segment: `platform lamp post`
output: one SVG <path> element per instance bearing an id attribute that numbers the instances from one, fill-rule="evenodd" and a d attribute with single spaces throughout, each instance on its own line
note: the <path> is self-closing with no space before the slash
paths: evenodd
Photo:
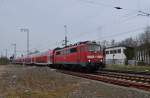
<path id="1" fill-rule="evenodd" d="M 64 25 L 65 31 L 65 39 L 62 41 L 65 42 L 61 45 L 66 46 L 67 46 L 68 41 L 69 43 L 67 36 L 68 31 L 67 30 L 67 25 Z"/>
<path id="2" fill-rule="evenodd" d="M 21 28 L 20 31 L 22 32 L 26 32 L 27 34 L 27 57 L 29 54 L 29 29 L 27 28 Z"/>

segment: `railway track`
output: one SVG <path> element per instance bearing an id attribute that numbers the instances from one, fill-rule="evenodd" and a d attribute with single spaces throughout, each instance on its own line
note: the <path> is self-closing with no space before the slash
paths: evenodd
<path id="1" fill-rule="evenodd" d="M 116 78 L 123 79 L 130 81 L 138 82 L 148 84 L 150 84 L 150 76 L 149 75 L 145 75 L 141 74 L 143 75 L 139 74 L 135 74 L 131 73 L 133 74 L 129 73 L 115 72 L 104 71 L 100 71 L 96 73 L 95 74 L 95 75 L 99 75 L 104 76 Z"/>
<path id="2" fill-rule="evenodd" d="M 144 90 L 149 91 L 150 91 L 150 76 L 141 75 L 124 73 L 118 72 L 119 73 L 115 72 L 102 71 L 95 73 L 89 74 L 87 73 L 75 72 L 63 70 L 60 70 L 61 73 L 67 74 L 71 75 L 85 78 L 94 80 L 101 81 L 107 83 L 118 85 L 122 86 L 135 88 Z"/>
<path id="3" fill-rule="evenodd" d="M 130 70 L 126 71 L 128 70 L 125 71 L 121 70 L 117 70 L 107 69 L 103 69 L 103 71 L 111 72 L 124 73 L 131 74 L 144 75 L 150 75 L 150 72 L 142 71 L 128 71 Z"/>

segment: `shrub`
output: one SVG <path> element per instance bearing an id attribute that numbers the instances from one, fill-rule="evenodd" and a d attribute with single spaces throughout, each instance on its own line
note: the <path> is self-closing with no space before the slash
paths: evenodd
<path id="1" fill-rule="evenodd" d="M 1 57 L 0 60 L 0 65 L 5 65 L 9 63 L 9 59 L 5 57 Z"/>
<path id="2" fill-rule="evenodd" d="M 145 66 L 147 64 L 145 62 L 141 61 L 140 62 L 139 60 L 138 65 Z"/>

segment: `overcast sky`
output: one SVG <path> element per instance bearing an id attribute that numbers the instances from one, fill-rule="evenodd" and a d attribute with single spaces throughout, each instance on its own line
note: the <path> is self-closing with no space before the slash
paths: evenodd
<path id="1" fill-rule="evenodd" d="M 0 0 L 0 52 L 5 56 L 5 50 L 8 49 L 8 55 L 13 55 L 13 46 L 10 44 L 17 43 L 17 55 L 24 54 L 26 50 L 26 32 L 20 32 L 20 28 L 28 28 L 30 31 L 30 51 L 34 51 L 36 49 L 43 51 L 49 49 L 53 49 L 54 47 L 61 46 L 61 42 L 64 38 L 65 33 L 64 26 L 66 24 L 68 28 L 67 33 L 70 43 L 74 43 L 79 41 L 92 40 L 100 41 L 105 40 L 110 40 L 115 39 L 113 40 L 119 41 L 131 36 L 135 36 L 142 32 L 144 27 L 148 24 L 148 18 L 144 16 L 137 16 L 139 10 L 150 13 L 150 0 Z M 119 6 L 124 9 L 118 10 L 112 7 Z"/>

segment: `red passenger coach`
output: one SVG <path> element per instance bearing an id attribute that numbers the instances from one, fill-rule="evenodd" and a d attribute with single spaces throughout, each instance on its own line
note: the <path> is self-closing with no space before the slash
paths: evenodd
<path id="1" fill-rule="evenodd" d="M 103 52 L 101 50 L 100 45 L 99 45 L 95 42 L 87 41 L 85 42 L 81 42 L 74 45 L 72 45 L 59 49 L 55 49 L 54 56 L 54 64 L 60 64 L 60 66 L 62 66 L 66 68 L 73 69 L 86 69 L 90 71 L 97 70 L 104 67 L 103 62 Z"/>
<path id="2" fill-rule="evenodd" d="M 32 59 L 34 63 L 32 64 L 41 65 L 47 65 L 52 64 L 52 62 L 51 58 L 52 60 L 51 56 L 53 53 L 53 51 L 51 50 L 38 54 L 34 55 L 32 58 Z"/>
<path id="3" fill-rule="evenodd" d="M 19 64 L 34 65 L 48 65 L 53 63 L 52 60 L 53 58 L 50 56 L 53 55 L 53 51 L 51 50 L 48 51 L 36 54 L 34 54 L 22 57 L 16 58 L 14 61 L 14 63 Z"/>

